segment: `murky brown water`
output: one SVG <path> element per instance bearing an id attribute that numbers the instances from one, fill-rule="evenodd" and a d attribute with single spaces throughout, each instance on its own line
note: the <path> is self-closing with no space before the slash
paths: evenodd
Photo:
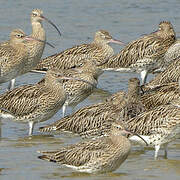
<path id="1" fill-rule="evenodd" d="M 46 48 L 43 57 L 47 56 L 63 50 L 74 45 L 91 41 L 95 31 L 102 29 L 108 30 L 114 37 L 123 41 L 128 42 L 144 34 L 154 31 L 161 20 L 170 20 L 174 26 L 178 37 L 180 25 L 180 12 L 179 14 L 180 1 L 176 0 L 161 0 L 157 1 L 137 0 L 116 0 L 112 1 L 106 0 L 50 0 L 33 0 L 29 1 L 25 0 L 20 0 L 16 1 L 10 0 L 0 0 L 0 13 L 1 11 L 0 22 L 0 41 L 7 40 L 10 31 L 14 28 L 22 28 L 26 33 L 30 33 L 31 29 L 29 15 L 33 8 L 42 8 L 45 15 L 59 26 L 63 34 L 60 39 L 55 30 L 49 25 L 45 24 L 48 41 L 55 44 L 57 49 Z M 143 180 L 151 179 L 176 180 L 180 179 L 180 140 L 173 142 L 169 147 L 168 159 L 164 159 L 161 155 L 158 161 L 153 161 L 153 149 L 143 149 L 138 146 L 133 146 L 132 153 L 119 169 L 112 173 L 106 174 L 92 175 L 84 173 L 77 173 L 65 167 L 52 163 L 50 163 L 37 159 L 37 150 L 46 150 L 55 149 L 68 143 L 75 143 L 80 139 L 72 135 L 68 137 L 63 135 L 55 136 L 44 136 L 38 133 L 38 127 L 56 120 L 62 116 L 60 110 L 53 118 L 46 122 L 40 124 L 35 127 L 35 135 L 31 138 L 27 137 L 28 130 L 26 124 L 21 124 L 8 121 L 2 121 L 1 125 L 0 152 L 0 180 L 6 180 L 11 179 L 15 180 L 34 179 L 66 179 L 70 180 L 77 179 L 89 179 L 98 180 L 102 179 Z M 96 103 L 102 100 L 110 94 L 119 90 L 127 90 L 127 82 L 130 77 L 139 76 L 136 74 L 123 74 L 111 72 L 106 72 L 101 76 L 98 87 L 105 91 L 99 90 L 78 106 L 78 108 L 88 104 Z M 42 75 L 34 74 L 29 73 L 17 79 L 17 85 L 36 82 L 40 79 Z M 120 46 L 114 45 L 115 52 L 119 52 Z M 1 86 L 1 92 L 5 91 L 7 84 Z M 159 154 L 163 154 L 162 150 Z"/>

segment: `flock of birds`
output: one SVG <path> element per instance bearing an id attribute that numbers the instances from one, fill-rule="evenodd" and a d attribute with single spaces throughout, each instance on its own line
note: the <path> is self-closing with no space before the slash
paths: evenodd
<path id="1" fill-rule="evenodd" d="M 77 134 L 82 137 L 88 139 L 76 144 L 66 146 L 54 151 L 39 151 L 42 155 L 37 158 L 61 164 L 79 171 L 91 173 L 98 172 L 107 172 L 115 170 L 127 159 L 131 149 L 131 145 L 130 141 L 155 148 L 155 153 L 154 158 L 158 158 L 158 151 L 162 145 L 165 150 L 165 157 L 167 157 L 167 144 L 180 137 L 180 84 L 178 83 L 180 75 L 180 41 L 177 40 L 173 27 L 170 22 L 164 21 L 159 24 L 158 30 L 149 34 L 143 36 L 125 45 L 122 41 L 116 40 L 105 30 L 100 30 L 95 33 L 94 40 L 90 43 L 76 46 L 41 60 L 42 53 L 46 44 L 53 47 L 50 43 L 46 42 L 46 38 L 45 31 L 42 25 L 43 20 L 49 22 L 61 34 L 57 26 L 45 17 L 41 9 L 34 9 L 31 14 L 32 34 L 28 36 L 20 29 L 13 30 L 10 35 L 10 40 L 0 43 L 0 83 L 10 81 L 8 91 L 0 95 L 0 118 L 4 119 L 8 118 L 19 122 L 24 122 L 29 124 L 29 137 L 33 134 L 34 124 L 49 119 L 62 108 L 63 114 L 63 118 L 49 125 L 39 128 L 40 132 L 49 132 L 54 133 L 69 132 Z M 142 81 L 142 86 L 138 78 L 131 78 L 128 82 L 128 92 L 119 91 L 108 98 L 103 102 L 84 107 L 69 115 L 66 115 L 66 107 L 71 106 L 73 110 L 75 106 L 89 96 L 97 86 L 99 76 L 106 70 L 125 72 L 135 72 L 140 73 Z M 35 84 L 29 85 L 25 85 L 15 88 L 15 78 L 30 71 L 35 72 L 45 73 L 45 77 Z M 109 43 L 117 43 L 125 47 L 116 55 Z M 154 79 L 147 83 L 146 80 L 148 73 L 157 73 Z"/>

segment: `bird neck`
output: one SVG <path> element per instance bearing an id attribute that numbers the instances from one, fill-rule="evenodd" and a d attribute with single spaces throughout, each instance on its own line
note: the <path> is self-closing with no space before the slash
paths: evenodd
<path id="1" fill-rule="evenodd" d="M 113 144 L 115 145 L 119 145 L 120 143 L 120 145 L 124 144 L 128 144 L 129 147 L 130 143 L 127 137 L 123 136 L 119 131 L 120 130 L 114 131 L 113 129 L 113 132 L 110 136 L 110 138 Z"/>
<path id="2" fill-rule="evenodd" d="M 169 39 L 173 41 L 175 41 L 176 37 L 176 36 L 175 32 L 173 35 L 172 33 L 170 34 L 167 32 L 162 32 L 158 31 L 153 34 L 165 40 Z"/>
<path id="3" fill-rule="evenodd" d="M 106 50 L 104 51 L 108 51 L 112 53 L 113 55 L 114 53 L 113 48 L 106 42 L 101 40 L 95 39 L 94 40 L 92 43 L 93 44 L 95 44 L 95 46 L 100 47 L 100 48 Z"/>
<path id="4" fill-rule="evenodd" d="M 45 85 L 47 88 L 52 90 L 53 91 L 58 91 L 56 92 L 63 91 L 63 88 L 62 83 L 60 83 L 57 79 L 57 78 L 50 74 L 46 74 L 45 80 L 44 84 L 45 82 Z"/>
<path id="5" fill-rule="evenodd" d="M 17 49 L 21 49 L 26 47 L 24 43 L 22 42 L 16 42 L 10 41 L 9 43 L 13 48 Z"/>
<path id="6" fill-rule="evenodd" d="M 38 22 L 32 22 L 32 37 L 45 41 L 46 40 L 46 36 L 45 31 L 43 27 L 42 23 Z"/>
<path id="7" fill-rule="evenodd" d="M 39 22 L 32 22 L 32 32 L 31 36 L 40 40 L 44 41 L 45 42 L 40 42 L 35 40 L 33 41 L 29 41 L 28 45 L 29 51 L 29 56 L 28 60 L 26 64 L 26 70 L 28 70 L 28 71 L 34 68 L 35 67 L 36 67 L 40 60 L 44 50 L 46 38 L 45 30 L 43 28 L 42 24 Z"/>
<path id="8" fill-rule="evenodd" d="M 128 100 L 135 101 L 140 99 L 140 90 L 137 86 L 137 88 L 128 88 L 128 92 L 127 97 Z"/>

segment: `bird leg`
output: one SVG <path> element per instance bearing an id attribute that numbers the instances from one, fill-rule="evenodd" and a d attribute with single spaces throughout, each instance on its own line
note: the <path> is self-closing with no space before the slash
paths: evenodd
<path id="1" fill-rule="evenodd" d="M 34 127 L 34 122 L 33 121 L 29 121 L 29 136 L 32 136 L 33 131 Z"/>
<path id="2" fill-rule="evenodd" d="M 9 83 L 8 87 L 8 91 L 14 89 L 15 85 L 15 79 L 12 79 Z"/>
<path id="3" fill-rule="evenodd" d="M 167 158 L 167 154 L 168 148 L 168 144 L 164 144 L 164 156 L 166 160 Z"/>
<path id="4" fill-rule="evenodd" d="M 159 148 L 160 150 L 160 145 L 156 145 L 155 148 L 155 152 L 154 159 L 157 160 L 158 154 Z"/>
<path id="5" fill-rule="evenodd" d="M 142 85 L 143 83 L 143 86 L 146 82 L 148 71 L 146 70 L 142 70 L 144 71 L 141 71 L 140 75 L 141 74 Z"/>
<path id="6" fill-rule="evenodd" d="M 65 117 L 66 110 L 67 108 L 67 104 L 66 106 L 65 102 L 62 108 L 63 117 Z"/>

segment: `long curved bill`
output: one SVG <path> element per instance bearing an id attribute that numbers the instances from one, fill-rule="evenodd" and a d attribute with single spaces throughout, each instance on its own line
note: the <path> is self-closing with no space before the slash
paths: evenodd
<path id="1" fill-rule="evenodd" d="M 108 42 L 110 43 L 114 43 L 122 45 L 124 45 L 126 44 L 122 42 L 122 41 L 114 39 L 112 39 Z"/>
<path id="2" fill-rule="evenodd" d="M 55 28 L 58 32 L 61 37 L 61 32 L 60 31 L 54 23 L 45 17 L 41 15 L 41 19 L 42 18 L 45 20 Z"/>
<path id="3" fill-rule="evenodd" d="M 125 130 L 126 132 L 132 135 L 134 135 L 138 137 L 144 141 L 146 145 L 147 147 L 148 145 L 147 141 L 142 138 L 141 136 L 136 133 L 130 131 L 126 129 Z"/>
<path id="4" fill-rule="evenodd" d="M 53 45 L 48 42 L 35 38 L 30 36 L 26 36 L 25 39 L 29 41 L 34 40 L 44 43 L 48 45 L 53 48 L 55 48 Z"/>

